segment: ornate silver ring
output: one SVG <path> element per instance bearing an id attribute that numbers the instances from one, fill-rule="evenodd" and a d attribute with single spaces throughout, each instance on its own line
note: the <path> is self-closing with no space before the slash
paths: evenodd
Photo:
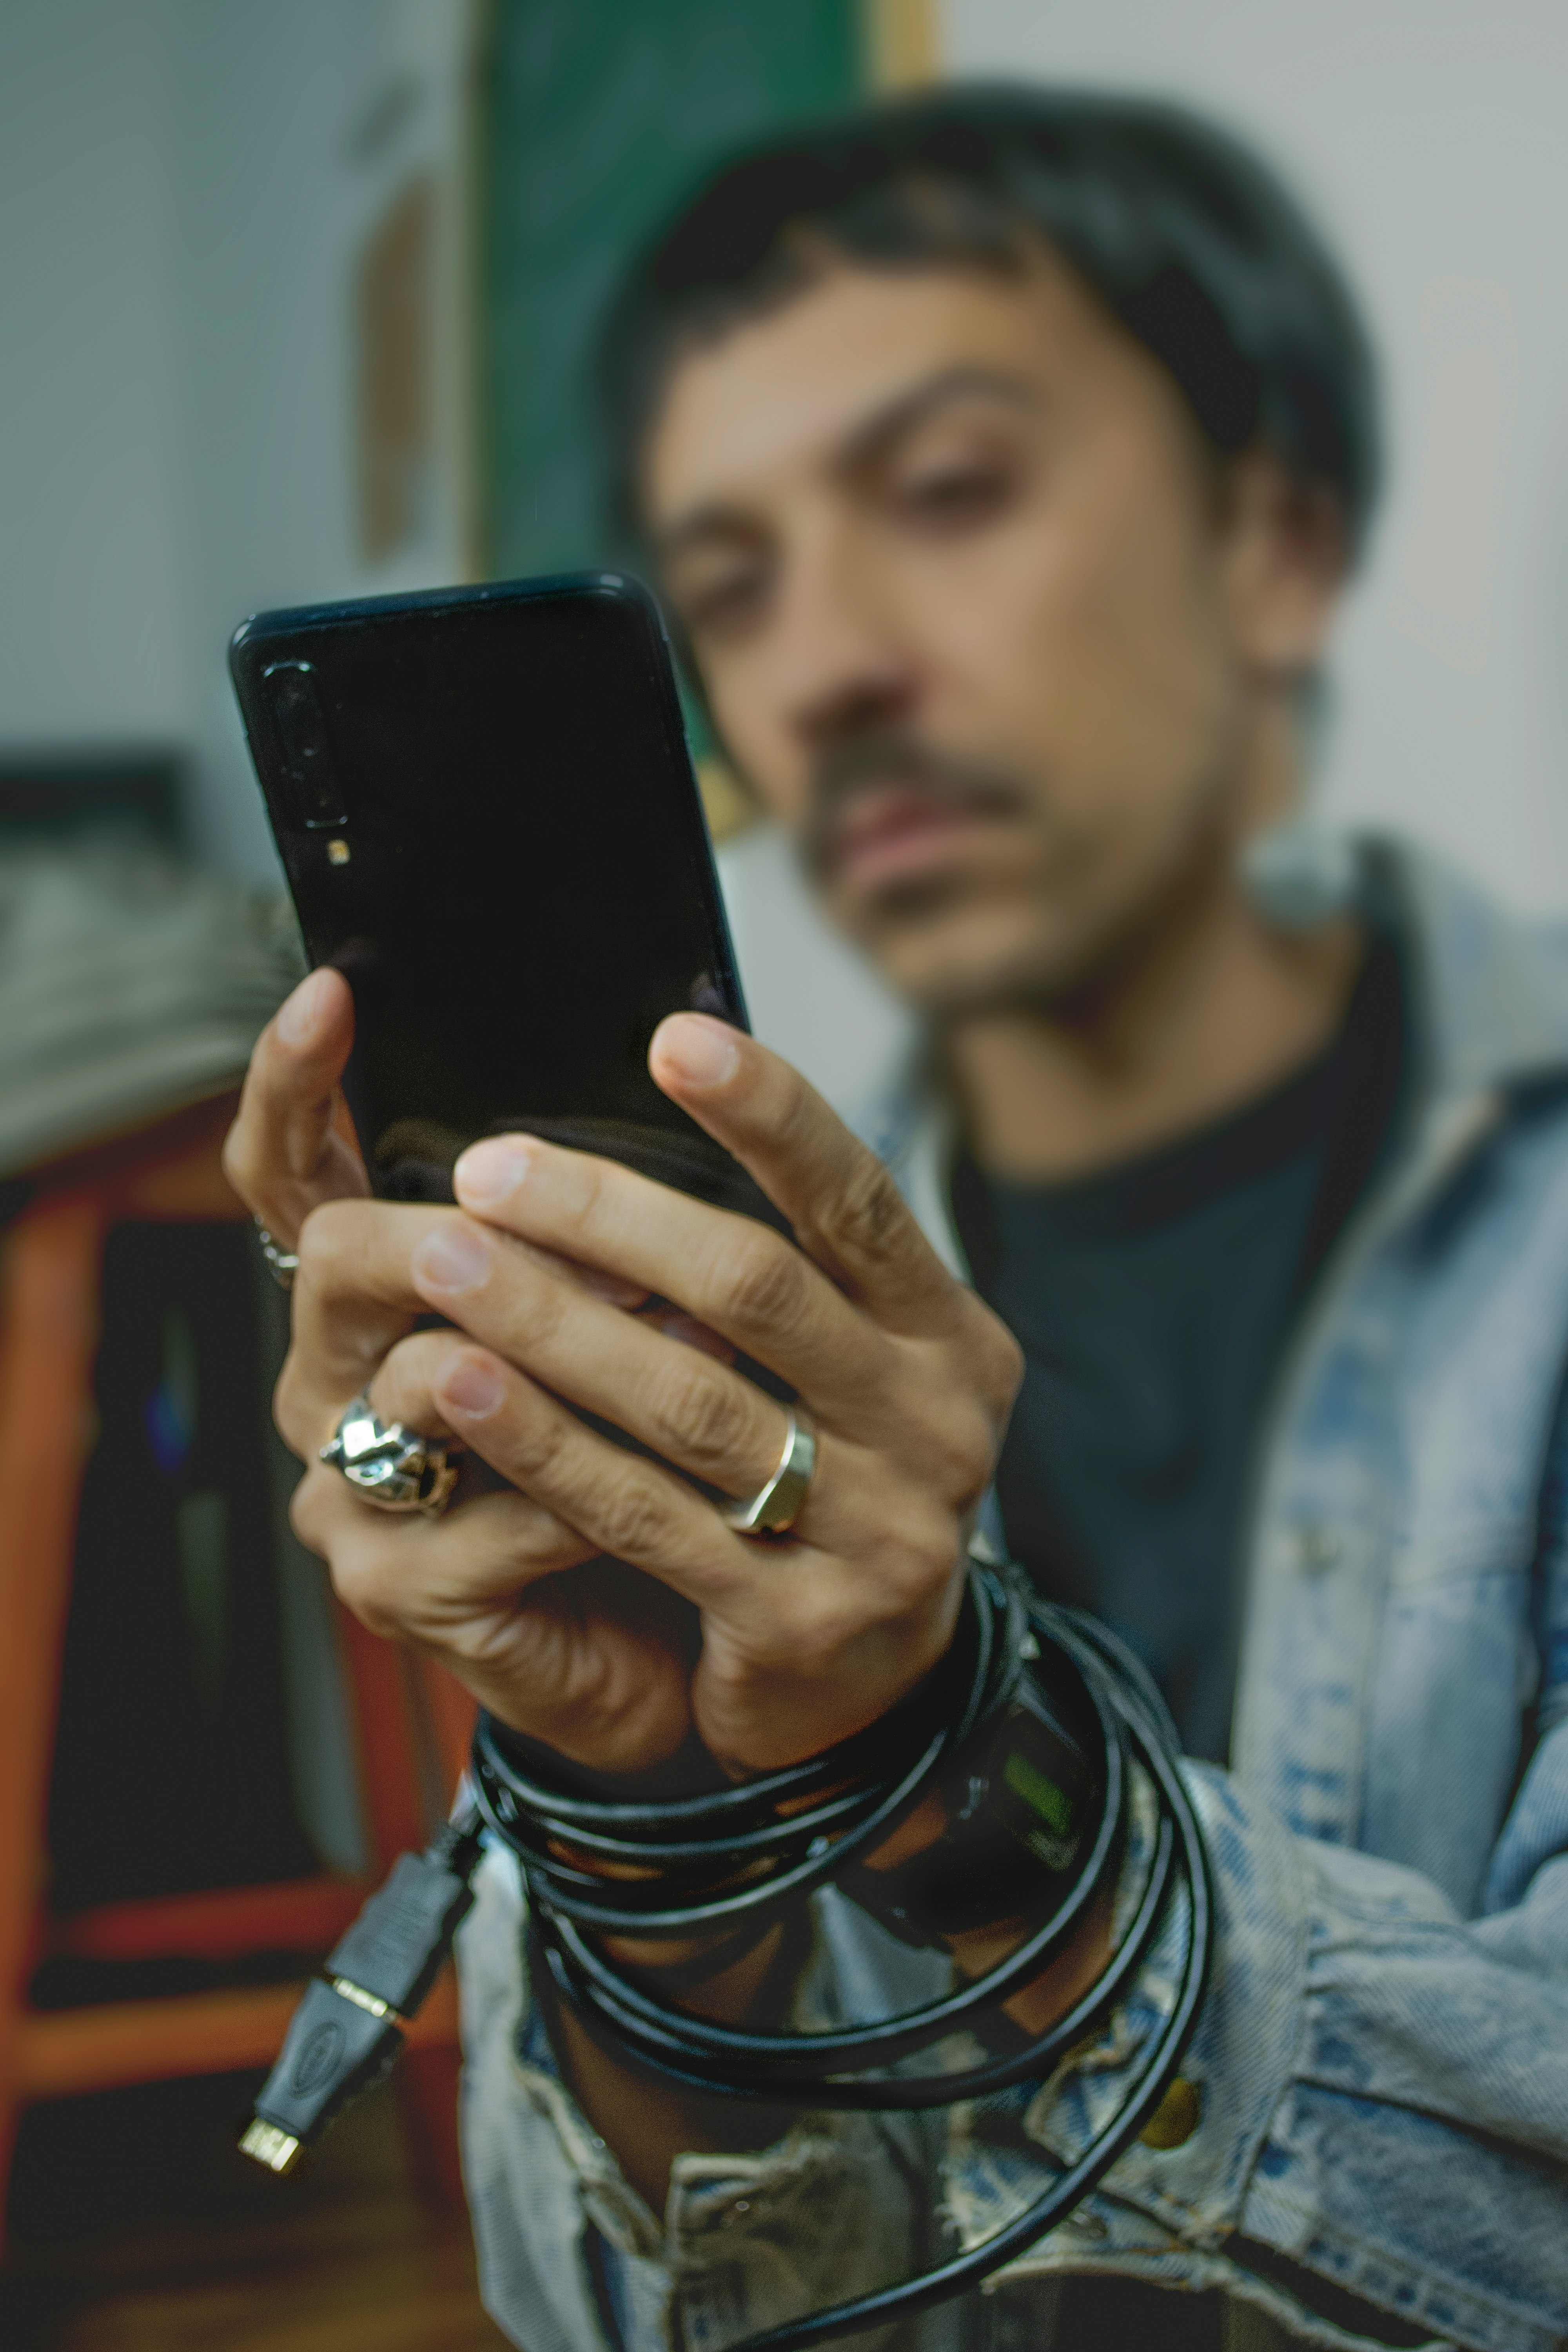
<path id="1" fill-rule="evenodd" d="M 402 1422 L 383 1423 L 369 1404 L 367 1392 L 363 1391 L 343 1412 L 331 1440 L 319 1451 L 321 1460 L 340 1471 L 362 1498 L 384 1509 L 438 1516 L 446 1507 L 459 1475 L 457 1465 L 449 1461 L 446 1444 L 409 1430 Z"/>
<path id="2" fill-rule="evenodd" d="M 776 1470 L 752 1498 L 720 1507 L 724 1522 L 737 1532 L 752 1538 L 783 1535 L 793 1527 L 805 1505 L 816 1462 L 816 1438 L 801 1415 L 790 1410 L 784 1448 Z"/>

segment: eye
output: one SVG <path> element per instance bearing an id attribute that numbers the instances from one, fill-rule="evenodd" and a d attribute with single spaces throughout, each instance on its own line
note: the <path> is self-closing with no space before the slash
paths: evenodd
<path id="1" fill-rule="evenodd" d="M 689 629 L 695 634 L 721 636 L 741 632 L 761 614 L 769 589 L 769 567 L 761 562 L 747 561 L 711 569 L 701 575 L 689 577 L 679 588 L 677 597 Z"/>
<path id="2" fill-rule="evenodd" d="M 1017 487 L 1016 469 L 1001 459 L 989 457 L 948 460 L 912 469 L 896 488 L 896 503 L 912 523 L 939 530 L 961 530 L 988 521 L 1012 504 Z"/>

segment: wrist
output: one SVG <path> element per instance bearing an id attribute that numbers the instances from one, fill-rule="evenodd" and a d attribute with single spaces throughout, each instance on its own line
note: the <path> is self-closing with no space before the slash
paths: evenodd
<path id="1" fill-rule="evenodd" d="M 1103 1974 L 1113 1950 L 1112 1916 L 1115 1897 L 1113 1882 L 1097 1894 L 1074 1937 L 1031 1982 L 1002 2004 L 1004 2013 L 1025 2032 L 1034 2037 L 1047 2032 Z M 945 1938 L 958 1971 L 969 1981 L 977 1980 L 1008 1959 L 1028 1935 L 1031 1923 L 1020 1918 Z"/>
<path id="2" fill-rule="evenodd" d="M 753 2024 L 780 2008 L 774 1979 L 786 1973 L 791 1992 L 803 1954 L 785 1923 L 776 1918 L 765 1927 L 673 1944 L 617 1937 L 601 1938 L 599 1948 L 612 1961 L 633 1971 L 653 1993 L 713 2022 L 737 2026 Z"/>
<path id="3" fill-rule="evenodd" d="M 1068 1687 L 1048 1692 L 1034 1682 L 970 1741 L 896 1833 L 841 1882 L 847 1894 L 892 1934 L 915 1946 L 945 1945 L 958 1958 L 990 1950 L 994 1964 L 1016 1948 L 1041 1916 L 1068 1895 L 1103 1811 L 1104 1792 L 1089 1762 L 1091 1736 Z"/>
<path id="4" fill-rule="evenodd" d="M 538 1778 L 564 1793 L 602 1802 L 658 1802 L 703 1794 L 726 1787 L 729 1777 L 692 1725 L 676 1750 L 656 1762 L 632 1769 L 609 1769 L 566 1753 L 534 1734 L 506 1722 L 490 1709 L 486 1712 L 490 1733 L 501 1756 L 531 1778 Z"/>

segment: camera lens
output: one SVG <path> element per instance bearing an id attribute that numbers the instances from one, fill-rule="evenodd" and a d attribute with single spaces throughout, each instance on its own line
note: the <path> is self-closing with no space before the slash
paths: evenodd
<path id="1" fill-rule="evenodd" d="M 286 771 L 295 787 L 303 821 L 308 827 L 342 825 L 346 821 L 343 794 L 335 770 L 311 665 L 299 662 L 272 665 L 266 672 Z"/>

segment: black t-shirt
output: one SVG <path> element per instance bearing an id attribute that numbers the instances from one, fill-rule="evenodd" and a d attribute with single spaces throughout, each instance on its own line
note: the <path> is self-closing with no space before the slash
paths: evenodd
<path id="1" fill-rule="evenodd" d="M 984 1177 L 969 1159 L 954 1169 L 953 1208 L 977 1286 L 1023 1343 L 1027 1365 L 996 1479 L 1010 1546 L 1046 1598 L 1093 1610 L 1145 1659 L 1171 1706 L 1187 1754 L 1226 1761 L 1237 1664 L 1240 1557 L 1261 1437 L 1289 1338 L 1310 1282 L 1365 1185 L 1390 1130 L 1405 1057 L 1402 975 L 1393 941 L 1380 936 L 1370 948 L 1338 1038 L 1310 1066 L 1232 1116 L 1151 1155 L 1073 1182 L 1020 1186 Z"/>

